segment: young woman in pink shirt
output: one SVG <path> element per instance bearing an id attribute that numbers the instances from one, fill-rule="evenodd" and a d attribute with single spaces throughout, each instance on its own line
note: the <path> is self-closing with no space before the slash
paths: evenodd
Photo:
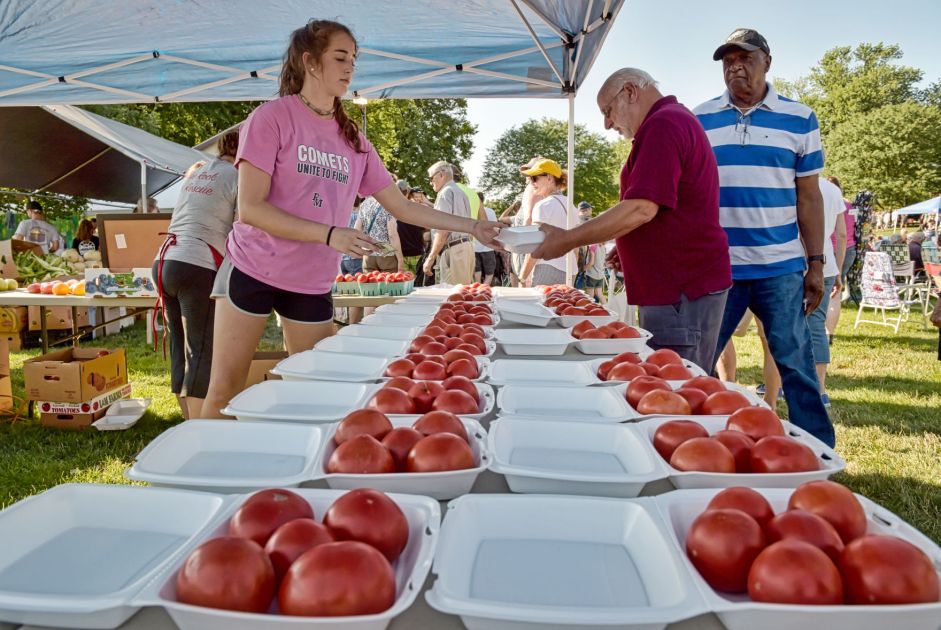
<path id="1" fill-rule="evenodd" d="M 401 194 L 372 145 L 345 114 L 340 101 L 351 85 L 358 45 L 348 28 L 336 22 L 314 20 L 292 33 L 281 71 L 279 97 L 257 108 L 242 127 L 236 165 L 239 171 L 238 218 L 226 243 L 227 258 L 220 269 L 212 296 L 218 298 L 215 321 L 215 343 L 209 391 L 203 409 L 203 417 L 222 417 L 220 411 L 244 386 L 252 357 L 272 309 L 281 316 L 286 347 L 290 354 L 309 349 L 318 341 L 334 333 L 331 287 L 343 253 L 358 257 L 379 252 L 376 242 L 362 232 L 347 227 L 355 196 L 373 196 L 398 219 L 419 226 L 473 234 L 481 242 L 492 244 L 501 224 L 452 216 L 409 201 Z"/>

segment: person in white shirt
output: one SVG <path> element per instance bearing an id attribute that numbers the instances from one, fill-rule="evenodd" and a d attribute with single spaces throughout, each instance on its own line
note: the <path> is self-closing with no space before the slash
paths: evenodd
<path id="1" fill-rule="evenodd" d="M 37 244 L 42 248 L 44 254 L 53 253 L 61 253 L 64 249 L 64 241 L 56 227 L 46 221 L 42 205 L 36 201 L 28 201 L 26 208 L 29 219 L 21 222 L 14 233 L 13 238 Z"/>
<path id="2" fill-rule="evenodd" d="M 556 161 L 546 159 L 536 161 L 532 168 L 522 172 L 527 178 L 536 193 L 543 198 L 535 204 L 532 214 L 532 225 L 538 225 L 544 223 L 566 230 L 568 212 L 566 199 L 562 192 L 567 186 L 567 174 Z M 572 256 L 570 251 L 568 254 L 547 260 L 536 259 L 527 254 L 520 273 L 520 279 L 528 286 L 564 284 L 566 274 L 566 256 Z"/>

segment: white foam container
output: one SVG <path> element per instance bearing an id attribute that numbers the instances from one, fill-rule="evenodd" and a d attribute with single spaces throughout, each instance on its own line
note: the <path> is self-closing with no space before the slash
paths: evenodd
<path id="1" fill-rule="evenodd" d="M 313 349 L 328 352 L 341 353 L 347 355 L 360 355 L 386 357 L 396 357 L 404 355 L 409 351 L 410 340 L 379 339 L 364 337 L 332 335 L 316 343 Z"/>
<path id="2" fill-rule="evenodd" d="M 518 254 L 529 254 L 536 250 L 545 238 L 545 233 L 540 230 L 539 226 L 533 225 L 528 226 L 510 227 L 502 229 L 496 239 L 503 247 L 507 251 Z"/>
<path id="3" fill-rule="evenodd" d="M 271 371 L 286 381 L 313 381 L 375 382 L 382 378 L 387 367 L 394 359 L 390 357 L 350 354 L 314 349 L 291 355 L 277 364 Z"/>
<path id="4" fill-rule="evenodd" d="M 533 300 L 541 302 L 543 298 L 542 292 L 537 289 L 530 287 L 513 287 L 493 286 L 492 291 L 495 300 Z"/>
<path id="5" fill-rule="evenodd" d="M 307 628 L 315 630 L 382 630 L 396 617 L 411 606 L 421 589 L 431 565 L 438 537 L 440 510 L 438 503 L 428 497 L 396 494 L 389 496 L 400 506 L 409 524 L 409 541 L 401 555 L 393 565 L 396 583 L 396 600 L 391 608 L 379 614 L 341 617 L 309 617 L 248 613 L 207 608 L 176 602 L 175 577 L 185 559 L 185 555 L 176 557 L 158 579 L 151 584 L 143 595 L 155 605 L 165 608 L 175 624 L 182 630 L 262 630 L 282 628 Z M 318 522 L 334 501 L 346 492 L 341 490 L 303 489 L 292 490 L 306 499 L 311 504 Z M 198 537 L 193 547 L 212 538 L 225 535 L 228 518 L 249 495 L 242 495 L 229 507 L 226 516 Z M 271 613 L 276 612 L 276 604 L 272 605 Z"/>
<path id="6" fill-rule="evenodd" d="M 767 473 L 734 473 L 688 472 L 678 470 L 662 459 L 653 447 L 654 434 L 661 425 L 677 418 L 657 417 L 642 420 L 635 425 L 642 433 L 653 451 L 654 457 L 665 464 L 669 479 L 674 486 L 681 489 L 696 488 L 725 488 L 735 486 L 745 486 L 753 488 L 794 488 L 808 481 L 825 479 L 845 469 L 846 461 L 832 449 L 810 434 L 787 421 L 782 421 L 786 435 L 810 448 L 817 457 L 820 469 L 816 471 L 771 474 Z M 688 420 L 701 424 L 711 436 L 724 429 L 729 416 L 682 416 L 683 420 Z"/>
<path id="7" fill-rule="evenodd" d="M 507 355 L 543 356 L 559 356 L 565 353 L 568 346 L 574 339 L 567 329 L 543 329 L 509 328 L 507 329 L 497 329 L 494 334 L 496 340 L 501 346 Z"/>
<path id="8" fill-rule="evenodd" d="M 436 314 L 440 307 L 438 303 L 432 302 L 421 302 L 401 300 L 397 302 L 378 306 L 375 310 L 376 313 L 395 315 L 432 315 Z"/>
<path id="9" fill-rule="evenodd" d="M 626 402 L 623 391 L 616 387 L 570 387 L 566 388 L 517 385 L 508 385 L 501 388 L 497 396 L 497 405 L 502 416 L 514 416 L 533 419 L 548 420 L 552 419 L 603 422 L 619 422 L 636 419 L 641 416 Z"/>
<path id="10" fill-rule="evenodd" d="M 487 381 L 493 385 L 528 385 L 546 387 L 580 387 L 602 383 L 592 366 L 593 362 L 587 361 L 531 360 L 523 359 L 498 359 L 492 363 Z"/>
<path id="11" fill-rule="evenodd" d="M 116 401 L 109 406 L 104 416 L 91 424 L 100 431 L 125 430 L 133 427 L 146 411 L 151 402 L 151 398 L 131 398 Z"/>
<path id="12" fill-rule="evenodd" d="M 487 442 L 487 433 L 477 421 L 464 417 L 462 421 L 469 437 L 469 444 L 474 455 L 475 468 L 454 471 L 421 473 L 353 474 L 327 473 L 326 465 L 336 448 L 333 438 L 339 424 L 331 425 L 325 432 L 324 448 L 319 459 L 316 472 L 317 478 L 325 479 L 329 487 L 339 489 L 370 488 L 389 493 L 399 493 L 423 495 L 439 500 L 449 500 L 470 492 L 479 474 L 488 468 L 491 458 Z M 394 417 L 391 421 L 394 427 L 411 427 L 414 421 Z"/>
<path id="13" fill-rule="evenodd" d="M 222 496 L 191 491 L 121 485 L 65 484 L 25 499 L 0 512 L 0 536 L 4 542 L 0 547 L 0 619 L 19 624 L 76 628 L 117 628 L 146 604 L 137 600 L 141 591 L 169 561 L 181 554 L 199 534 L 216 521 L 228 501 Z"/>
<path id="14" fill-rule="evenodd" d="M 245 389 L 228 403 L 222 413 L 244 421 L 304 422 L 309 423 L 335 422 L 354 410 L 362 407 L 381 386 L 377 384 L 319 381 L 298 381 L 268 380 Z"/>
<path id="15" fill-rule="evenodd" d="M 656 629 L 706 612 L 705 603 L 675 546 L 669 540 L 670 533 L 650 499 L 620 499 L 540 495 L 471 495 L 449 502 L 433 566 L 437 579 L 424 596 L 431 607 L 445 613 L 459 615 L 467 628 L 528 630 L 592 628 Z"/>
<path id="16" fill-rule="evenodd" d="M 632 352 L 639 353 L 648 348 L 647 342 L 653 335 L 649 332 L 643 329 L 635 327 L 641 336 L 637 338 L 591 339 L 578 339 L 572 338 L 575 347 L 584 354 L 597 355 L 615 355 L 624 352 Z"/>
<path id="17" fill-rule="evenodd" d="M 366 316 L 360 321 L 359 325 L 366 326 L 401 327 L 411 328 L 416 327 L 422 328 L 428 325 L 433 318 L 433 315 L 410 315 L 379 313 L 373 313 Z"/>
<path id="18" fill-rule="evenodd" d="M 718 593 L 705 582 L 685 554 L 686 535 L 692 522 L 705 508 L 718 491 L 714 489 L 676 490 L 653 499 L 669 528 L 671 539 L 706 602 L 707 607 L 717 614 L 724 626 L 730 630 L 791 630 L 798 628 L 837 630 L 908 630 L 937 629 L 941 623 L 941 602 L 915 605 L 798 605 L 755 603 L 745 594 Z M 863 496 L 856 494 L 867 516 L 867 533 L 891 535 L 904 539 L 923 550 L 932 561 L 937 572 L 941 575 L 941 548 L 896 515 Z M 767 498 L 776 513 L 783 512 L 794 489 L 774 488 L 755 489 Z"/>
<path id="19" fill-rule="evenodd" d="M 487 442 L 493 458 L 491 470 L 504 475 L 512 492 L 602 496 L 629 498 L 638 496 L 648 482 L 666 478 L 667 471 L 662 459 L 648 447 L 646 435 L 642 435 L 635 425 L 553 421 L 532 421 L 503 417 L 491 423 Z"/>
<path id="20" fill-rule="evenodd" d="M 222 421 L 217 420 L 190 420 L 170 428 L 156 437 L 138 454 L 132 467 L 124 473 L 127 478 L 156 485 L 228 494 L 249 492 L 268 487 L 294 487 L 317 477 L 317 468 L 325 440 L 326 427 L 316 425 Z"/>
<path id="21" fill-rule="evenodd" d="M 689 360 L 683 359 L 683 365 L 692 373 L 692 377 L 707 375 L 705 371 L 697 365 Z M 606 361 L 610 360 L 610 356 L 603 358 L 595 359 L 590 362 L 592 373 L 597 376 L 598 368 Z M 685 380 L 671 380 L 667 382 L 675 389 L 678 389 Z M 644 355 L 648 356 L 653 350 L 648 347 L 646 352 L 638 353 L 641 358 L 645 358 Z M 602 381 L 598 379 L 602 383 L 623 383 L 630 381 L 612 380 Z"/>
<path id="22" fill-rule="evenodd" d="M 498 398 L 492 386 L 486 383 L 479 382 L 474 383 L 478 391 L 478 399 L 481 405 L 481 412 L 474 414 L 459 414 L 463 418 L 473 419 L 479 421 L 492 413 L 497 403 Z M 414 421 L 424 414 L 385 414 L 392 420 L 397 419 Z M 363 407 L 372 398 L 372 394 L 365 400 Z M 379 389 L 373 390 L 373 394 Z"/>
<path id="23" fill-rule="evenodd" d="M 410 340 L 420 333 L 423 327 L 417 326 L 408 327 L 398 326 L 389 326 L 354 324 L 342 327 L 337 332 L 338 336 L 364 337 L 376 339 Z"/>
<path id="24" fill-rule="evenodd" d="M 533 326 L 545 327 L 556 317 L 555 313 L 538 301 L 520 300 L 507 299 L 503 298 L 495 302 L 496 310 L 505 321 Z"/>

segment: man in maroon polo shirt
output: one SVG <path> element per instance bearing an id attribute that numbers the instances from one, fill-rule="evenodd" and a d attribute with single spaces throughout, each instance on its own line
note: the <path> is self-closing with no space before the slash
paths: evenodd
<path id="1" fill-rule="evenodd" d="M 547 260 L 580 246 L 616 238 L 617 254 L 608 261 L 624 270 L 628 301 L 639 306 L 640 326 L 654 334 L 649 344 L 655 348 L 670 348 L 709 372 L 713 367 L 713 356 L 728 290 L 732 283 L 727 238 L 719 223 L 719 181 L 715 157 L 703 128 L 694 115 L 672 96 L 662 96 L 649 73 L 626 67 L 610 75 L 596 97 L 607 129 L 614 128 L 627 140 L 633 139 L 632 150 L 621 173 L 621 202 L 595 218 L 568 231 L 543 224 L 546 239 L 532 255 Z"/>

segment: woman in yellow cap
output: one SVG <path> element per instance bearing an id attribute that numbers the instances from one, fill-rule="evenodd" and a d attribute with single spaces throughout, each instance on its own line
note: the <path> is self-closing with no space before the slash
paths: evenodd
<path id="1" fill-rule="evenodd" d="M 562 192 L 567 186 L 567 174 L 556 161 L 548 159 L 540 159 L 535 162 L 531 168 L 521 171 L 532 185 L 535 193 L 542 198 L 534 207 L 532 213 L 532 225 L 546 223 L 562 229 L 567 229 L 567 201 Z M 526 286 L 564 284 L 566 275 L 566 257 L 571 253 L 549 260 L 538 260 L 526 255 L 520 277 Z"/>

